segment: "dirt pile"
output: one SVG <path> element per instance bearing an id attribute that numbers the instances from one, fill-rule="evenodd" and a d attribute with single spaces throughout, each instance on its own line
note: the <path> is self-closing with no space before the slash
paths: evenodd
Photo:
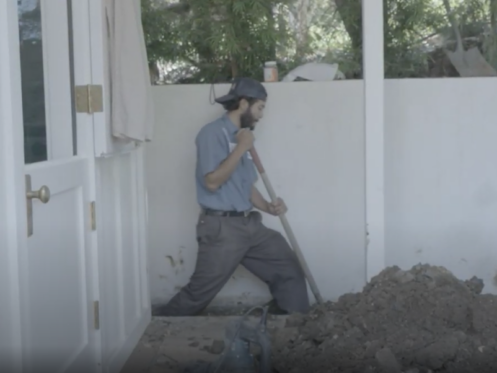
<path id="1" fill-rule="evenodd" d="M 497 373 L 497 296 L 481 294 L 483 282 L 475 277 L 467 281 L 461 281 L 444 268 L 427 265 L 417 265 L 407 272 L 395 267 L 389 267 L 376 276 L 360 293 L 343 295 L 337 302 L 315 307 L 309 315 L 298 315 L 289 317 L 285 328 L 275 332 L 273 343 L 273 364 L 278 373 L 299 373 L 304 372 L 321 373 L 401 373 L 423 373 L 427 372 L 448 373 Z"/>

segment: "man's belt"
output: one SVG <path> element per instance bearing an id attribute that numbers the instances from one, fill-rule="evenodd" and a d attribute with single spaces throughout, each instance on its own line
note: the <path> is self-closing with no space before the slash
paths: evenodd
<path id="1" fill-rule="evenodd" d="M 231 217 L 247 217 L 250 213 L 250 211 L 225 211 L 208 209 L 204 209 L 203 211 L 205 215 L 210 216 Z"/>

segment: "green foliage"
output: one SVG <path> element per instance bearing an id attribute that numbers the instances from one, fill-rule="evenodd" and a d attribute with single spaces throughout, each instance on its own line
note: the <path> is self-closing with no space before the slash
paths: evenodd
<path id="1" fill-rule="evenodd" d="M 262 78 L 262 67 L 265 61 L 276 59 L 277 47 L 287 35 L 284 23 L 278 23 L 278 17 L 272 13 L 274 9 L 284 4 L 286 0 L 275 0 L 270 2 L 265 0 L 191 0 L 183 2 L 186 8 L 173 7 L 149 0 L 143 0 L 142 5 L 142 13 L 147 48 L 150 61 L 178 62 L 183 69 L 188 66 L 189 71 L 181 82 L 193 82 L 208 83 L 214 81 L 227 81 L 233 76 L 243 75 Z"/>
<path id="2" fill-rule="evenodd" d="M 142 0 L 142 16 L 148 53 L 151 62 L 159 62 L 165 66 L 167 83 L 210 83 L 214 81 L 227 81 L 234 76 L 250 76 L 257 79 L 262 79 L 264 61 L 278 61 L 280 75 L 304 62 L 313 61 L 337 63 L 348 78 L 362 78 L 362 51 L 361 0 Z M 446 47 L 453 50 L 455 37 L 442 0 L 384 0 L 385 20 L 385 77 L 390 78 L 440 76 L 450 75 L 443 51 Z M 478 46 L 490 63 L 497 68 L 497 43 L 495 35 L 497 28 L 497 0 L 450 0 L 451 6 L 460 23 L 460 31 L 468 44 Z"/>

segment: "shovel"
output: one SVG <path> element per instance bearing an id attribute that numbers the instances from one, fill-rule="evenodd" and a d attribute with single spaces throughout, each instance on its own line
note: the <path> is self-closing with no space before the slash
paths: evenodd
<path id="1" fill-rule="evenodd" d="M 294 234 L 286 217 L 283 213 L 279 217 L 291 245 L 300 263 L 311 289 L 318 304 L 323 304 L 324 302 L 318 289 L 314 279 L 299 246 Z M 253 161 L 261 177 L 272 202 L 276 202 L 277 198 L 276 194 L 271 184 L 255 148 L 251 148 L 250 152 Z"/>
<path id="2" fill-rule="evenodd" d="M 478 77 L 497 76 L 497 72 L 495 70 L 484 58 L 476 47 L 474 47 L 466 51 L 464 49 L 461 35 L 458 27 L 458 23 L 454 15 L 451 10 L 450 5 L 448 0 L 444 0 L 444 5 L 446 9 L 449 20 L 451 24 L 457 40 L 457 49 L 453 52 L 445 50 L 445 52 L 450 61 L 461 77 Z"/>

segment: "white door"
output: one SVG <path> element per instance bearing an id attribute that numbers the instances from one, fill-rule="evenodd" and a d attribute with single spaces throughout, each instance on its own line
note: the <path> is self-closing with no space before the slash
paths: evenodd
<path id="1" fill-rule="evenodd" d="M 97 370 L 99 345 L 94 316 L 94 303 L 98 296 L 98 278 L 96 268 L 95 238 L 92 230 L 90 208 L 93 195 L 94 167 L 92 141 L 92 126 L 87 114 L 76 114 L 73 102 L 74 85 L 88 77 L 88 43 L 88 0 L 11 0 L 0 2 L 0 22 L 7 21 L 7 34 L 0 36 L 0 60 L 10 63 L 2 66 L 2 73 L 10 69 L 10 85 L 3 88 L 5 94 L 9 88 L 11 95 L 2 95 L 3 108 L 10 104 L 11 114 L 2 124 L 4 133 L 11 133 L 11 138 L 0 139 L 3 144 L 11 146 L 13 150 L 4 158 L 3 168 L 13 170 L 19 165 L 23 172 L 12 172 L 14 180 L 6 180 L 16 188 L 12 191 L 12 200 L 23 198 L 24 202 L 7 206 L 20 223 L 24 236 L 19 236 L 17 251 L 18 261 L 20 328 L 23 372 L 93 372 Z M 24 157 L 22 164 L 16 156 Z"/>

